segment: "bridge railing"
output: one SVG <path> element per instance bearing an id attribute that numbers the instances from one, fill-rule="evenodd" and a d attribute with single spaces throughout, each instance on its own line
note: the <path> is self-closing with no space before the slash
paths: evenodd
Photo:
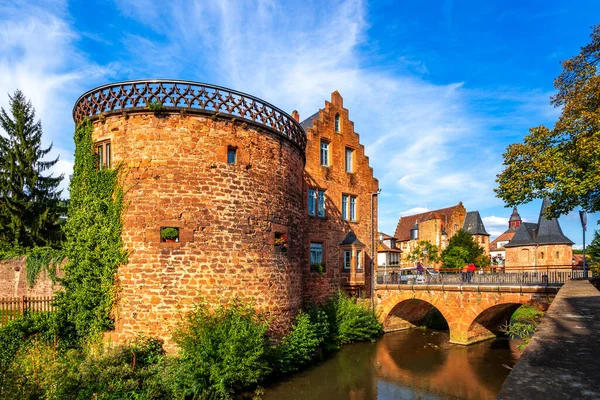
<path id="1" fill-rule="evenodd" d="M 584 271 L 576 269 L 566 265 L 543 267 L 525 267 L 482 268 L 472 273 L 451 269 L 442 269 L 438 271 L 427 269 L 420 274 L 415 271 L 377 271 L 377 284 L 405 285 L 424 284 L 472 285 L 541 286 L 560 286 L 569 280 L 584 278 Z"/>

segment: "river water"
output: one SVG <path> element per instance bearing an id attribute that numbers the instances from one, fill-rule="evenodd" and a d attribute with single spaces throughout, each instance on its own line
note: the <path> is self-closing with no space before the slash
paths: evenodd
<path id="1" fill-rule="evenodd" d="M 518 341 L 500 338 L 468 346 L 452 345 L 448 343 L 448 334 L 442 331 L 413 329 L 388 334 L 374 343 L 359 343 L 348 345 L 325 361 L 266 388 L 263 400 L 366 400 L 417 399 L 422 400 L 445 399 L 495 399 L 503 383 L 519 356 Z"/>

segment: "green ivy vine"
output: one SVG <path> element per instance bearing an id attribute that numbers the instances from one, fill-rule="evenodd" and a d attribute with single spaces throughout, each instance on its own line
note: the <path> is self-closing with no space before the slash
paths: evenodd
<path id="1" fill-rule="evenodd" d="M 60 281 L 65 290 L 57 292 L 56 303 L 62 322 L 69 326 L 78 341 L 90 339 L 101 335 L 102 331 L 111 329 L 114 322 L 110 314 L 115 296 L 115 274 L 119 265 L 127 263 L 127 256 L 121 240 L 123 203 L 123 190 L 118 180 L 120 168 L 108 169 L 97 169 L 98 157 L 94 151 L 92 137 L 92 125 L 90 121 L 86 121 L 77 127 L 75 134 L 75 159 L 74 170 L 70 185 L 70 201 L 68 211 L 68 218 L 64 228 L 66 240 L 63 250 L 67 261 L 64 267 L 64 276 Z"/>
<path id="2" fill-rule="evenodd" d="M 26 276 L 29 287 L 33 287 L 39 275 L 42 271 L 46 271 L 53 284 L 57 279 L 56 271 L 65 258 L 63 250 L 54 249 L 49 247 L 34 247 L 26 256 Z"/>

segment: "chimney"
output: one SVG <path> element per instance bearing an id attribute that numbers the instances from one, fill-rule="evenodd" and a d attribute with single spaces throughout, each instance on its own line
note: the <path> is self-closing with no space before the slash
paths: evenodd
<path id="1" fill-rule="evenodd" d="M 297 110 L 294 110 L 291 115 L 292 115 L 293 118 L 298 122 L 300 122 L 300 116 Z"/>

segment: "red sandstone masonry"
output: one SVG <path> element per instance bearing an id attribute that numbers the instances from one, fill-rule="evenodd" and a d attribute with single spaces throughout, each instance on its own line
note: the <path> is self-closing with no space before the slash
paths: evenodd
<path id="1" fill-rule="evenodd" d="M 42 271 L 37 278 L 33 287 L 29 287 L 26 277 L 26 261 L 24 257 L 16 259 L 0 261 L 0 298 L 17 297 L 40 297 L 53 296 L 55 291 L 61 288 L 58 284 L 53 284 L 50 278 L 46 272 Z M 58 270 L 57 274 L 62 277 L 62 271 Z"/>
<path id="2" fill-rule="evenodd" d="M 165 339 L 167 347 L 172 349 L 171 335 L 180 317 L 192 309 L 193 304 L 203 299 L 212 304 L 224 303 L 236 296 L 277 317 L 275 325 L 284 328 L 302 305 L 302 267 L 306 262 L 305 240 L 307 219 L 302 188 L 304 160 L 301 152 L 286 140 L 264 131 L 258 132 L 252 128 L 244 129 L 241 125 L 200 116 L 170 115 L 161 119 L 149 113 L 131 115 L 128 119 L 118 116 L 94 123 L 93 139 L 97 141 L 110 139 L 113 153 L 113 166 L 122 161 L 126 208 L 123 221 L 123 240 L 130 257 L 128 264 L 120 267 L 117 276 L 119 292 L 114 309 L 116 328 L 112 339 L 121 340 L 141 332 Z M 160 243 L 159 229 L 166 226 L 180 227 L 180 243 Z M 288 253 L 275 254 L 273 243 L 274 232 L 286 232 L 288 236 Z M 238 150 L 238 162 L 234 166 L 227 163 L 227 149 L 230 145 Z"/>
<path id="3" fill-rule="evenodd" d="M 304 175 L 304 203 L 307 203 L 308 187 L 325 189 L 326 199 L 326 218 L 308 217 L 309 236 L 306 245 L 307 258 L 310 241 L 319 241 L 325 244 L 324 254 L 327 272 L 322 276 L 315 272 L 311 272 L 308 263 L 305 267 L 305 277 L 304 296 L 307 301 L 321 302 L 341 288 L 353 291 L 360 289 L 362 296 L 369 297 L 371 284 L 370 265 L 373 256 L 371 230 L 377 234 L 377 196 L 374 197 L 373 214 L 371 214 L 371 194 L 378 191 L 378 180 L 373 177 L 373 173 L 358 134 L 354 132 L 354 124 L 349 118 L 349 111 L 343 107 L 343 99 L 337 91 L 332 93 L 331 102 L 326 102 L 324 107 L 313 121 L 312 128 L 307 129 L 306 165 Z M 342 253 L 339 244 L 350 230 L 354 231 L 357 237 L 366 247 L 365 261 L 363 267 L 365 272 L 364 285 L 350 285 L 350 273 L 343 270 Z M 357 195 L 357 222 L 343 221 L 341 214 L 342 194 Z M 326 167 L 320 165 L 320 145 L 322 139 L 330 143 L 330 166 Z M 354 149 L 354 173 L 349 173 L 345 171 L 345 148 Z M 340 116 L 341 132 L 335 132 L 335 114 Z"/>

